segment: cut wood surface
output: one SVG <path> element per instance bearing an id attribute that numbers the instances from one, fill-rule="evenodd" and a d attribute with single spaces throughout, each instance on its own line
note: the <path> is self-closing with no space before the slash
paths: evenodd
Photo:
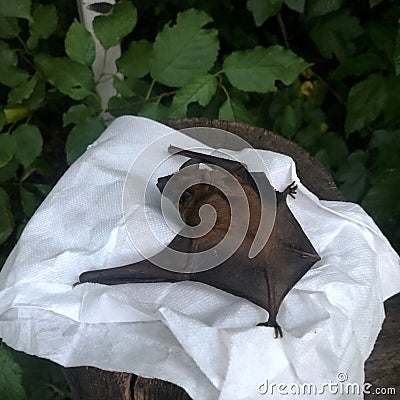
<path id="1" fill-rule="evenodd" d="M 183 389 L 171 383 L 159 380 L 140 377 L 125 373 L 109 372 L 90 367 L 63 368 L 64 374 L 71 388 L 73 400 L 189 400 L 190 398 Z M 198 118 L 192 119 L 169 120 L 164 123 L 178 130 L 198 126 L 217 128 L 231 132 L 246 140 L 252 147 L 260 149 L 270 150 L 288 155 L 294 159 L 299 177 L 303 184 L 321 199 L 342 201 L 343 197 L 328 172 L 319 161 L 313 158 L 304 150 L 294 143 L 278 135 L 260 128 L 237 122 L 210 120 Z M 371 394 L 364 395 L 366 400 L 399 398 L 392 395 L 378 395 L 372 394 L 376 388 L 386 388 L 395 387 L 398 397 L 400 393 L 399 381 L 400 371 L 400 326 L 397 317 L 400 311 L 400 294 L 386 301 L 385 306 L 387 317 L 374 349 L 366 364 L 366 382 L 371 384 Z M 204 132 L 204 142 L 216 148 L 226 148 L 225 135 Z"/>

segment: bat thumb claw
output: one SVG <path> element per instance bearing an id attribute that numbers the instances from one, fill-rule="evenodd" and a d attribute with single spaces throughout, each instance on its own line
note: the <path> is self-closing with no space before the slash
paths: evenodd
<path id="1" fill-rule="evenodd" d="M 297 193 L 297 188 L 298 188 L 297 184 L 293 181 L 290 185 L 286 187 L 284 191 L 281 193 L 285 196 L 289 195 L 293 198 L 295 198 L 295 194 Z"/>

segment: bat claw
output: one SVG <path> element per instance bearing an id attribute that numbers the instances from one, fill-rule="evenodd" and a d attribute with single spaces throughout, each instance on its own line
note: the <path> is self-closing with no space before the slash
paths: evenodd
<path id="1" fill-rule="evenodd" d="M 275 335 L 275 339 L 280 338 L 284 337 L 283 336 L 282 330 L 280 326 L 277 323 L 274 327 Z"/>
<path id="2" fill-rule="evenodd" d="M 297 188 L 298 188 L 297 184 L 293 181 L 290 185 L 286 187 L 282 194 L 285 196 L 289 195 L 293 198 L 295 198 L 295 194 L 297 194 Z"/>
<path id="3" fill-rule="evenodd" d="M 274 337 L 275 339 L 280 338 L 284 337 L 283 336 L 282 330 L 280 326 L 276 323 L 273 325 L 270 324 L 270 322 L 264 322 L 262 323 L 258 323 L 257 326 L 266 326 L 271 327 L 271 325 L 274 329 L 274 333 L 275 331 Z"/>
<path id="4" fill-rule="evenodd" d="M 76 286 L 81 284 L 81 282 L 77 281 L 79 282 L 75 282 L 72 286 L 72 288 L 75 288 Z"/>

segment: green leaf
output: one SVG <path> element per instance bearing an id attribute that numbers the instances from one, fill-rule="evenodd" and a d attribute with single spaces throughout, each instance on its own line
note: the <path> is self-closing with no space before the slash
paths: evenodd
<path id="1" fill-rule="evenodd" d="M 160 121 L 167 119 L 169 115 L 169 111 L 167 107 L 162 104 L 154 102 L 150 102 L 152 103 L 147 103 L 140 111 L 138 114 L 139 116 L 148 118 L 153 120 Z"/>
<path id="2" fill-rule="evenodd" d="M 0 109 L 0 131 L 1 131 L 6 123 L 6 117 L 4 112 L 3 109 Z"/>
<path id="3" fill-rule="evenodd" d="M 135 87 L 137 83 L 137 79 L 132 78 L 120 79 L 116 74 L 113 78 L 113 83 L 114 87 L 117 91 L 117 93 L 124 97 L 132 97 L 136 96 Z"/>
<path id="4" fill-rule="evenodd" d="M 14 158 L 4 166 L 0 168 L 0 183 L 3 183 L 8 181 L 14 178 L 17 171 L 20 165 L 20 162 Z"/>
<path id="5" fill-rule="evenodd" d="M 369 149 L 373 149 L 374 161 L 374 177 L 381 173 L 384 177 L 385 176 L 400 169 L 400 161 L 398 156 L 400 151 L 400 130 L 394 130 L 390 131 L 386 130 L 378 130 L 373 132 L 369 145 Z"/>
<path id="6" fill-rule="evenodd" d="M 247 0 L 247 9 L 252 12 L 253 16 L 256 26 L 260 26 L 270 17 L 276 15 L 282 6 L 283 0 Z"/>
<path id="7" fill-rule="evenodd" d="M 337 59 L 342 62 L 347 58 L 353 55 L 356 49 L 353 40 L 362 34 L 363 30 L 357 17 L 351 16 L 349 10 L 343 10 L 339 13 L 336 13 L 319 19 L 310 32 L 310 36 L 317 46 L 323 57 L 329 59 L 334 55 L 336 55 Z"/>
<path id="8" fill-rule="evenodd" d="M 68 111 L 64 113 L 63 118 L 63 125 L 64 127 L 70 124 L 76 124 L 80 123 L 87 118 L 93 116 L 95 111 L 91 108 L 90 108 L 83 104 L 77 104 L 79 105 L 74 105 L 70 107 Z"/>
<path id="9" fill-rule="evenodd" d="M 284 0 L 284 3 L 291 9 L 299 13 L 304 13 L 305 5 L 305 0 Z"/>
<path id="10" fill-rule="evenodd" d="M 95 17 L 93 24 L 93 28 L 96 36 L 104 48 L 108 49 L 121 43 L 122 39 L 132 31 L 136 25 L 137 21 L 137 11 L 134 5 L 128 0 L 121 0 L 112 8 L 112 12 L 109 14 Z"/>
<path id="11" fill-rule="evenodd" d="M 399 237 L 398 228 L 398 222 L 400 218 L 400 207 L 398 199 L 398 189 L 400 185 L 400 178 L 399 174 L 393 173 L 392 174 L 388 173 L 383 177 L 374 181 L 372 186 L 365 195 L 362 202 L 362 206 L 369 212 L 378 223 L 393 228 L 395 233 L 393 234 L 392 239 L 398 237 Z"/>
<path id="12" fill-rule="evenodd" d="M 399 115 L 400 93 L 400 76 L 395 76 L 393 75 L 386 78 L 386 85 L 387 97 L 383 111 L 384 118 L 386 126 L 391 126 L 397 124 L 399 120 Z"/>
<path id="13" fill-rule="evenodd" d="M 33 19 L 29 24 L 29 26 L 31 37 L 28 39 L 27 44 L 28 48 L 33 49 L 37 46 L 39 39 L 46 39 L 56 30 L 58 22 L 58 18 L 56 8 L 53 4 L 47 5 L 37 4 L 34 8 L 32 13 Z"/>
<path id="14" fill-rule="evenodd" d="M 397 24 L 393 24 L 394 21 L 386 19 L 381 20 L 374 20 L 366 25 L 365 31 L 366 33 L 373 43 L 376 49 L 384 53 L 389 61 L 392 62 L 395 49 L 397 33 L 398 33 L 398 28 Z"/>
<path id="15" fill-rule="evenodd" d="M 391 131 L 383 130 L 378 130 L 373 132 L 370 143 L 369 144 L 369 148 L 378 148 L 378 149 L 386 147 L 389 148 L 400 149 L 400 131 L 398 130 Z"/>
<path id="16" fill-rule="evenodd" d="M 26 394 L 22 384 L 22 370 L 20 366 L 14 361 L 7 350 L 4 346 L 0 346 L 0 366 L 1 364 L 0 373 L 0 398 L 6 400 L 22 400 L 26 399 Z M 0 238 L 1 241 L 1 235 Z"/>
<path id="17" fill-rule="evenodd" d="M 309 153 L 313 154 L 317 152 L 319 148 L 318 143 L 318 139 L 321 135 L 321 131 L 317 127 L 312 125 L 309 125 L 299 130 L 296 134 L 295 142 L 306 149 Z"/>
<path id="18" fill-rule="evenodd" d="M 327 153 L 326 149 L 320 149 L 315 153 L 314 157 L 318 160 L 326 167 L 328 171 L 331 171 L 330 167 L 330 162 L 329 157 Z"/>
<path id="19" fill-rule="evenodd" d="M 196 76 L 207 73 L 215 62 L 219 48 L 219 43 L 217 37 L 217 31 L 214 29 L 202 29 L 203 26 L 212 21 L 212 18 L 202 11 L 191 9 L 184 12 L 178 13 L 176 26 L 171 27 L 166 25 L 162 31 L 156 37 L 150 62 L 150 69 L 152 77 L 157 81 L 168 86 L 180 87 Z"/>
<path id="20" fill-rule="evenodd" d="M 351 88 L 347 102 L 347 114 L 345 124 L 345 130 L 347 134 L 354 132 L 363 128 L 375 120 L 383 109 L 387 97 L 386 82 L 385 78 L 382 76 L 377 74 L 373 74 L 363 81 L 358 83 Z"/>
<path id="21" fill-rule="evenodd" d="M 29 74 L 24 70 L 9 65 L 5 65 L 0 63 L 0 82 L 7 86 L 12 87 L 14 87 L 18 85 L 29 78 Z"/>
<path id="22" fill-rule="evenodd" d="M 18 59 L 15 51 L 12 50 L 7 43 L 0 41 L 0 61 L 1 59 L 0 68 L 0 82 L 7 86 L 13 87 L 16 86 L 23 81 L 28 79 L 29 75 L 25 70 L 20 69 L 17 67 Z"/>
<path id="23" fill-rule="evenodd" d="M 26 169 L 25 167 L 23 173 L 20 177 L 20 182 L 23 182 L 29 178 L 33 173 L 40 175 L 44 177 L 48 177 L 52 175 L 54 167 L 49 164 L 41 157 L 39 157 L 34 160 Z"/>
<path id="24" fill-rule="evenodd" d="M 16 37 L 19 33 L 20 29 L 17 18 L 7 17 L 0 15 L 0 38 L 4 38 L 7 39 Z"/>
<path id="25" fill-rule="evenodd" d="M 349 156 L 346 164 L 343 165 L 338 171 L 335 178 L 341 183 L 339 187 L 343 194 L 346 200 L 357 202 L 362 198 L 369 184 L 369 176 L 367 168 L 365 166 L 365 162 L 367 155 L 364 151 L 358 150 Z"/>
<path id="26" fill-rule="evenodd" d="M 307 16 L 310 17 L 317 17 L 322 16 L 337 10 L 342 6 L 343 0 L 308 0 L 307 5 Z"/>
<path id="27" fill-rule="evenodd" d="M 114 96 L 110 98 L 108 105 L 108 110 L 114 117 L 118 117 L 124 115 L 130 114 L 134 115 L 138 114 L 143 107 L 143 99 L 131 98 L 128 99 L 120 96 Z"/>
<path id="28" fill-rule="evenodd" d="M 323 146 L 327 153 L 329 159 L 329 163 L 331 167 L 337 168 L 343 165 L 346 161 L 348 157 L 348 149 L 346 143 L 343 138 L 334 132 L 326 132 L 322 137 L 321 141 Z"/>
<path id="29" fill-rule="evenodd" d="M 58 90 L 76 100 L 81 100 L 88 96 L 91 90 L 94 86 L 93 74 L 88 67 L 67 58 L 54 58 L 44 54 L 40 54 L 35 57 L 35 62 L 43 73 L 45 74 L 50 83 L 54 85 Z"/>
<path id="30" fill-rule="evenodd" d="M 66 155 L 68 164 L 70 165 L 84 153 L 88 146 L 94 142 L 100 135 L 104 131 L 105 127 L 104 121 L 98 117 L 89 117 L 84 120 L 76 125 L 71 131 L 67 139 L 66 146 Z"/>
<path id="31" fill-rule="evenodd" d="M 223 69 L 229 80 L 235 87 L 241 90 L 259 92 L 263 93 L 276 91 L 275 81 L 280 80 L 287 85 L 291 84 L 301 72 L 311 65 L 291 51 L 287 50 L 280 46 L 274 46 L 267 48 L 257 46 L 255 49 L 243 51 L 237 51 L 228 56 L 225 60 Z"/>
<path id="32" fill-rule="evenodd" d="M 31 217 L 34 213 L 38 207 L 41 201 L 41 198 L 34 193 L 31 192 L 22 187 L 20 189 L 20 195 L 22 208 L 24 212 L 27 217 Z"/>
<path id="33" fill-rule="evenodd" d="M 0 244 L 4 243 L 11 234 L 15 226 L 13 213 L 12 213 L 10 201 L 9 197 L 6 191 L 0 188 Z M 4 349 L 0 344 L 0 366 L 1 364 L 0 373 L 0 395 L 2 399 L 8 397 L 3 397 L 2 393 L 4 394 L 7 389 L 7 386 L 11 384 L 11 381 L 7 381 L 7 379 L 13 380 L 9 370 L 8 372 L 6 367 L 10 368 L 10 365 L 8 365 L 4 358 Z"/>
<path id="34" fill-rule="evenodd" d="M 240 100 L 228 98 L 222 105 L 219 111 L 218 119 L 223 120 L 244 122 L 249 124 L 253 124 L 254 120 L 249 112 Z"/>
<path id="35" fill-rule="evenodd" d="M 22 101 L 27 99 L 31 96 L 38 81 L 38 76 L 35 74 L 29 81 L 23 82 L 17 86 L 11 89 L 8 95 L 8 106 L 14 106 L 21 103 Z"/>
<path id="36" fill-rule="evenodd" d="M 199 76 L 191 80 L 178 90 L 173 99 L 170 116 L 172 118 L 179 118 L 186 115 L 188 105 L 193 102 L 198 102 L 201 106 L 206 106 L 214 95 L 217 88 L 217 80 L 215 76 L 208 74 Z"/>
<path id="37" fill-rule="evenodd" d="M 27 19 L 31 21 L 32 19 L 30 12 L 31 4 L 31 0 L 15 0 L 11 1 L 5 0 L 0 0 L 0 12 L 2 16 L 9 17 L 16 17 L 23 18 Z"/>
<path id="38" fill-rule="evenodd" d="M 21 102 L 21 106 L 26 107 L 30 110 L 34 110 L 45 100 L 46 92 L 45 87 L 45 83 L 42 79 L 38 79 L 31 94 L 28 99 L 26 99 Z"/>
<path id="39" fill-rule="evenodd" d="M 29 166 L 37 156 L 39 156 L 42 150 L 43 144 L 43 140 L 40 131 L 36 126 L 32 125 L 19 125 L 14 131 L 12 135 L 16 142 L 16 158 L 21 161 L 22 164 L 25 168 Z"/>
<path id="40" fill-rule="evenodd" d="M 152 52 L 152 43 L 145 40 L 141 40 L 132 42 L 129 47 L 117 61 L 117 66 L 119 71 L 123 73 L 126 77 L 134 79 L 140 78 L 144 76 L 150 72 L 150 67 L 149 63 Z"/>
<path id="41" fill-rule="evenodd" d="M 0 134 L 0 167 L 2 167 L 6 165 L 13 158 L 16 151 L 16 143 L 14 137 L 8 134 L 4 133 L 5 134 Z"/>
<path id="42" fill-rule="evenodd" d="M 337 80 L 342 80 L 349 76 L 360 76 L 360 75 L 385 68 L 385 64 L 382 56 L 374 53 L 364 53 L 354 57 L 348 58 L 338 66 L 338 68 L 331 73 L 331 78 Z"/>
<path id="43" fill-rule="evenodd" d="M 70 59 L 79 63 L 90 66 L 94 62 L 96 54 L 95 45 L 92 35 L 86 30 L 80 22 L 75 19 L 71 25 L 66 35 L 65 42 L 65 50 Z"/>
<path id="44" fill-rule="evenodd" d="M 394 65 L 395 67 L 396 75 L 400 75 L 400 28 L 399 26 L 396 37 L 395 48 L 393 58 Z"/>
<path id="45" fill-rule="evenodd" d="M 274 129 L 278 131 L 284 136 L 288 138 L 293 138 L 300 129 L 301 125 L 301 111 L 299 107 L 295 107 L 288 103 L 283 109 L 281 114 L 276 120 L 274 125 Z"/>
<path id="46" fill-rule="evenodd" d="M 372 8 L 381 3 L 384 0 L 369 0 L 370 9 L 371 8 Z"/>
<path id="47" fill-rule="evenodd" d="M 3 42 L 5 41 L 0 41 L 0 54 L 1 64 L 11 66 L 16 66 L 18 62 L 18 60 L 16 52 L 12 50 L 8 44 L 9 43 Z"/>

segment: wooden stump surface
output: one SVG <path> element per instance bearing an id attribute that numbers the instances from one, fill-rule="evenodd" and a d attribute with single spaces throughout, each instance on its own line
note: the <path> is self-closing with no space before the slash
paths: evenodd
<path id="1" fill-rule="evenodd" d="M 126 373 L 108 372 L 91 367 L 63 368 L 64 374 L 71 388 L 74 400 L 189 400 L 190 398 L 184 390 L 174 384 L 156 379 L 152 379 L 140 377 Z M 330 200 L 344 200 L 330 175 L 318 160 L 314 159 L 304 150 L 294 143 L 280 136 L 268 131 L 242 123 L 195 118 L 191 119 L 168 120 L 164 123 L 178 130 L 198 126 L 217 128 L 231 132 L 246 140 L 252 147 L 261 149 L 270 150 L 288 155 L 294 159 L 299 177 L 303 184 L 321 199 Z M 400 392 L 399 382 L 400 370 L 400 325 L 396 317 L 400 310 L 400 294 L 387 301 L 385 305 L 387 316 L 375 347 L 366 364 L 366 382 L 373 384 L 371 391 L 375 387 L 396 387 L 398 396 Z M 204 142 L 216 148 L 226 148 L 225 135 L 212 132 L 204 132 Z M 391 395 L 380 395 L 378 399 L 396 399 Z M 376 399 L 374 394 L 364 396 L 368 400 Z"/>

